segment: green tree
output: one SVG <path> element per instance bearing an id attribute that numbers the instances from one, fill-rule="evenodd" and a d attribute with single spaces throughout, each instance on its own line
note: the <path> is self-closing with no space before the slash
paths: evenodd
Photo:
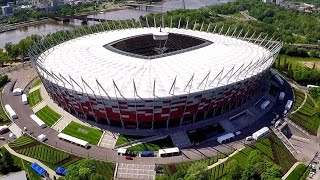
<path id="1" fill-rule="evenodd" d="M 281 169 L 281 167 L 277 165 L 272 163 L 273 162 L 265 162 L 265 168 L 266 166 L 265 170 L 261 175 L 261 179 L 264 180 L 278 180 L 276 179 L 280 180 L 282 176 Z"/>
<path id="2" fill-rule="evenodd" d="M 8 151 L 3 151 L 2 154 L 3 157 L 0 160 L 0 172 L 3 174 L 8 174 L 10 172 L 14 172 L 20 169 L 16 166 L 15 167 L 14 161 L 11 155 Z"/>
<path id="3" fill-rule="evenodd" d="M 207 179 L 208 173 L 207 169 L 207 165 L 201 162 L 199 162 L 192 164 L 188 169 L 188 170 L 184 178 L 186 180 L 203 180 Z"/>
<path id="4" fill-rule="evenodd" d="M 226 170 L 230 175 L 232 179 L 240 179 L 241 177 L 241 176 L 243 169 L 241 167 L 239 162 L 235 159 L 232 160 L 227 163 Z"/>
<path id="5" fill-rule="evenodd" d="M 0 66 L 3 67 L 5 63 L 7 63 L 11 62 L 11 59 L 8 54 L 2 51 L 0 51 Z"/>
<path id="6" fill-rule="evenodd" d="M 16 59 L 19 55 L 20 51 L 19 53 L 19 49 L 18 46 L 13 44 L 10 42 L 11 43 L 6 43 L 4 49 L 5 47 L 5 49 L 8 54 L 12 59 L 16 60 Z"/>

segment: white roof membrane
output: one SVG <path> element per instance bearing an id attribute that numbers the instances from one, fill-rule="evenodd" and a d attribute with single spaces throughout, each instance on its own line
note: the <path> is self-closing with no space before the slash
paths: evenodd
<path id="1" fill-rule="evenodd" d="M 190 87 L 184 90 L 190 80 L 194 75 L 190 92 L 204 91 L 203 89 L 210 89 L 229 84 L 241 80 L 265 70 L 263 68 L 254 70 L 254 72 L 247 73 L 243 73 L 238 76 L 231 76 L 231 74 L 251 64 L 269 56 L 272 53 L 267 49 L 246 41 L 222 35 L 191 30 L 171 28 L 162 28 L 162 32 L 178 33 L 201 38 L 213 42 L 210 45 L 193 50 L 154 59 L 145 59 L 128 56 L 111 51 L 102 46 L 117 40 L 134 36 L 153 33 L 159 30 L 155 28 L 138 28 L 136 29 L 125 29 L 110 31 L 88 35 L 65 42 L 52 48 L 41 54 L 38 63 L 42 65 L 48 72 L 52 72 L 58 76 L 62 75 L 68 81 L 73 83 L 71 85 L 67 83 L 57 82 L 50 76 L 45 77 L 54 83 L 58 83 L 61 86 L 81 92 L 86 90 L 89 95 L 93 93 L 82 81 L 82 79 L 92 88 L 95 94 L 99 94 L 99 87 L 96 81 L 97 79 L 101 85 L 110 97 L 116 97 L 135 98 L 134 81 L 136 89 L 137 95 L 142 98 L 165 97 L 172 96 L 172 91 L 169 93 L 175 79 L 174 90 L 174 95 L 178 95 L 187 94 Z M 227 76 L 219 84 L 216 76 L 223 70 L 222 77 Z M 100 89 L 101 95 L 106 97 L 106 94 Z M 115 83 L 121 93 L 115 90 Z M 206 81 L 202 80 L 210 73 Z M 268 62 L 272 61 L 271 57 Z"/>

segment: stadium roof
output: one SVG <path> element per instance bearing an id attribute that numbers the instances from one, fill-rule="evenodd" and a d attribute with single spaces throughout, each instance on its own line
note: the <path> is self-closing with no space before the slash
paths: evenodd
<path id="1" fill-rule="evenodd" d="M 191 93 L 226 85 L 246 78 L 264 70 L 270 64 L 273 59 L 269 50 L 256 44 L 228 36 L 184 29 L 170 28 L 162 28 L 162 31 L 166 32 L 186 35 L 200 38 L 212 42 L 212 43 L 203 47 L 167 56 L 151 59 L 146 59 L 130 56 L 106 49 L 104 46 L 117 40 L 152 33 L 160 30 L 157 28 L 136 28 L 134 29 L 122 29 L 93 34 L 67 41 L 48 50 L 40 55 L 38 62 L 45 69 L 53 73 L 65 82 L 63 85 L 61 81 L 55 81 L 51 76 L 45 77 L 51 81 L 67 88 L 92 94 L 92 92 L 113 98 L 143 98 L 164 97 Z M 254 69 L 249 70 L 249 67 L 260 60 L 261 63 L 266 56 L 268 61 Z"/>

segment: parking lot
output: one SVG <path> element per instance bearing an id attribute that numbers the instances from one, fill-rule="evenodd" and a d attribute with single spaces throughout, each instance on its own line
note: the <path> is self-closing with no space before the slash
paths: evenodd
<path id="1" fill-rule="evenodd" d="M 115 175 L 116 179 L 146 179 L 151 180 L 155 179 L 155 175 L 156 173 L 154 169 L 155 169 L 155 165 L 134 164 L 131 164 L 119 163 L 116 169 Z"/>

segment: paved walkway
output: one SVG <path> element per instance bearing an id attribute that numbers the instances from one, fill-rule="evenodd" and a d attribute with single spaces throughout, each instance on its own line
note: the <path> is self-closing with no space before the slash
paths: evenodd
<path id="1" fill-rule="evenodd" d="M 29 94 L 30 93 L 39 89 L 40 89 L 42 84 L 39 85 L 34 87 L 29 90 Z"/>
<path id="2" fill-rule="evenodd" d="M 289 170 L 289 171 L 280 179 L 285 180 L 288 176 L 299 164 L 304 164 L 301 162 L 296 162 Z"/>
<path id="3" fill-rule="evenodd" d="M 176 147 L 183 148 L 190 147 L 192 145 L 188 136 L 186 132 L 185 131 L 181 131 L 170 135 L 173 143 Z"/>
<path id="4" fill-rule="evenodd" d="M 155 165 L 134 164 L 118 163 L 116 166 L 114 177 L 114 179 L 134 179 L 151 180 L 155 179 L 156 174 L 155 169 Z"/>
<path id="5" fill-rule="evenodd" d="M 46 102 L 45 101 L 41 101 L 41 102 L 37 104 L 33 107 L 32 108 L 33 112 L 35 113 L 44 107 L 47 106 Z"/>
<path id="6" fill-rule="evenodd" d="M 2 146 L 5 147 L 11 154 L 27 161 L 32 163 L 35 162 L 45 169 L 48 173 L 50 178 L 53 179 L 54 176 L 58 177 L 57 178 L 61 176 L 56 175 L 55 171 L 51 169 L 41 162 L 36 159 L 30 157 L 17 153 L 12 149 L 7 145 L 9 144 L 5 144 L 5 145 Z"/>
<path id="7" fill-rule="evenodd" d="M 72 122 L 72 120 L 67 118 L 64 116 L 62 116 L 56 123 L 52 125 L 52 128 L 57 131 L 60 132 L 70 123 Z"/>
<path id="8" fill-rule="evenodd" d="M 290 113 L 293 114 L 297 112 L 302 108 L 305 103 L 307 99 L 307 95 L 308 96 L 306 92 L 303 91 L 303 92 L 305 96 L 303 101 L 299 107 L 295 110 Z"/>
<path id="9" fill-rule="evenodd" d="M 99 143 L 98 146 L 108 148 L 110 149 L 114 149 L 116 143 L 119 136 L 119 134 L 117 133 L 113 133 L 109 131 L 105 130 Z"/>
<path id="10" fill-rule="evenodd" d="M 8 127 L 11 132 L 17 137 L 15 138 L 19 138 L 23 133 L 21 129 L 14 123 L 13 123 L 8 126 Z"/>

